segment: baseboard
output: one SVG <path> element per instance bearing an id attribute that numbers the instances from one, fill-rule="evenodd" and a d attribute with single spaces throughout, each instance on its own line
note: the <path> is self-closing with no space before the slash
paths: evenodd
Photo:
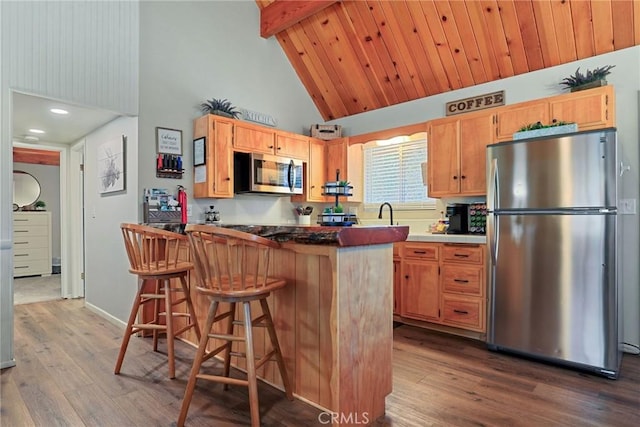
<path id="1" fill-rule="evenodd" d="M 85 305 L 86 308 L 104 318 L 110 322 L 118 326 L 125 327 L 127 326 L 127 323 L 115 317 L 109 313 L 94 305 L 85 301 Z"/>

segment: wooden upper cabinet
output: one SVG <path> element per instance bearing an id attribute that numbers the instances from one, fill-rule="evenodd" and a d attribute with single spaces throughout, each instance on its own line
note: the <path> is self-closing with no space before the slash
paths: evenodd
<path id="1" fill-rule="evenodd" d="M 460 187 L 459 194 L 473 196 L 486 194 L 486 146 L 490 144 L 493 139 L 494 123 L 494 115 L 481 114 L 460 120 L 459 126 L 460 138 L 459 145 L 460 143 Z"/>
<path id="2" fill-rule="evenodd" d="M 497 142 L 513 140 L 513 134 L 526 125 L 539 122 L 544 123 L 550 123 L 549 106 L 547 100 L 540 101 L 528 102 L 500 108 L 496 112 L 496 134 L 495 141 Z"/>
<path id="3" fill-rule="evenodd" d="M 526 125 L 535 123 L 539 121 L 544 124 L 551 124 L 554 120 L 577 123 L 579 131 L 615 127 L 615 103 L 613 86 L 607 86 L 555 96 L 538 100 L 515 104 L 511 106 L 501 107 L 495 110 L 496 116 L 496 131 L 495 142 L 509 141 L 513 139 L 513 134 Z"/>
<path id="4" fill-rule="evenodd" d="M 494 114 L 482 113 L 431 121 L 429 125 L 428 148 L 428 193 L 430 197 L 463 196 L 485 195 L 486 191 L 485 165 L 486 161 L 485 147 L 492 142 L 494 133 Z"/>
<path id="5" fill-rule="evenodd" d="M 275 154 L 298 159 L 305 161 L 305 162 L 309 160 L 309 137 L 302 135 L 281 131 L 276 131 L 275 136 Z"/>
<path id="6" fill-rule="evenodd" d="M 554 120 L 577 123 L 579 131 L 605 128 L 615 126 L 615 108 L 614 91 L 613 86 L 607 86 L 575 92 L 565 95 L 551 98 L 549 103 L 551 120 Z"/>
<path id="7" fill-rule="evenodd" d="M 291 196 L 291 201 L 295 203 L 314 202 L 325 202 L 326 200 L 323 194 L 323 186 L 326 180 L 326 152 L 325 141 L 315 138 L 309 138 L 309 160 L 304 165 L 304 177 L 303 194 Z"/>
<path id="8" fill-rule="evenodd" d="M 276 130 L 267 128 L 260 126 L 235 120 L 235 125 L 233 143 L 234 150 L 246 152 L 270 154 L 275 154 L 276 150 L 275 145 L 275 138 Z"/>
<path id="9" fill-rule="evenodd" d="M 232 144 L 234 121 L 213 115 L 207 115 L 194 120 L 193 139 L 206 138 L 206 152 L 205 165 L 194 167 L 194 198 L 229 198 L 233 197 L 233 149 Z"/>

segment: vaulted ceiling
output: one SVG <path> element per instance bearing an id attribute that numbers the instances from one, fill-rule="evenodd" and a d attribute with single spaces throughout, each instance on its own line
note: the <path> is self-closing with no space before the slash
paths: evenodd
<path id="1" fill-rule="evenodd" d="M 467 0 L 434 1 L 390 0 L 322 1 L 256 0 L 261 12 L 261 33 L 263 37 L 275 36 L 324 119 L 332 120 L 445 92 L 517 75 L 610 52 L 640 44 L 640 1 L 626 0 Z"/>

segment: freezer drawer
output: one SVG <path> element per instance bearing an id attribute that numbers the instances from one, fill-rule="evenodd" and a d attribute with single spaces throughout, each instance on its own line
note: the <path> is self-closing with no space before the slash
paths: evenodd
<path id="1" fill-rule="evenodd" d="M 488 339 L 490 345 L 531 355 L 613 370 L 618 370 L 618 358 L 616 264 L 616 216 L 603 214 L 581 215 L 549 214 L 545 215 L 516 214 L 512 215 L 492 215 L 489 220 L 489 247 L 490 321 Z"/>

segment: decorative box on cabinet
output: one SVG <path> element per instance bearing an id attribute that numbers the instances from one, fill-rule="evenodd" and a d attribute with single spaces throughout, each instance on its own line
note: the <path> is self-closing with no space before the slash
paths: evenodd
<path id="1" fill-rule="evenodd" d="M 13 277 L 19 277 L 37 275 L 50 275 L 52 271 L 51 224 L 51 212 L 13 212 Z"/>

